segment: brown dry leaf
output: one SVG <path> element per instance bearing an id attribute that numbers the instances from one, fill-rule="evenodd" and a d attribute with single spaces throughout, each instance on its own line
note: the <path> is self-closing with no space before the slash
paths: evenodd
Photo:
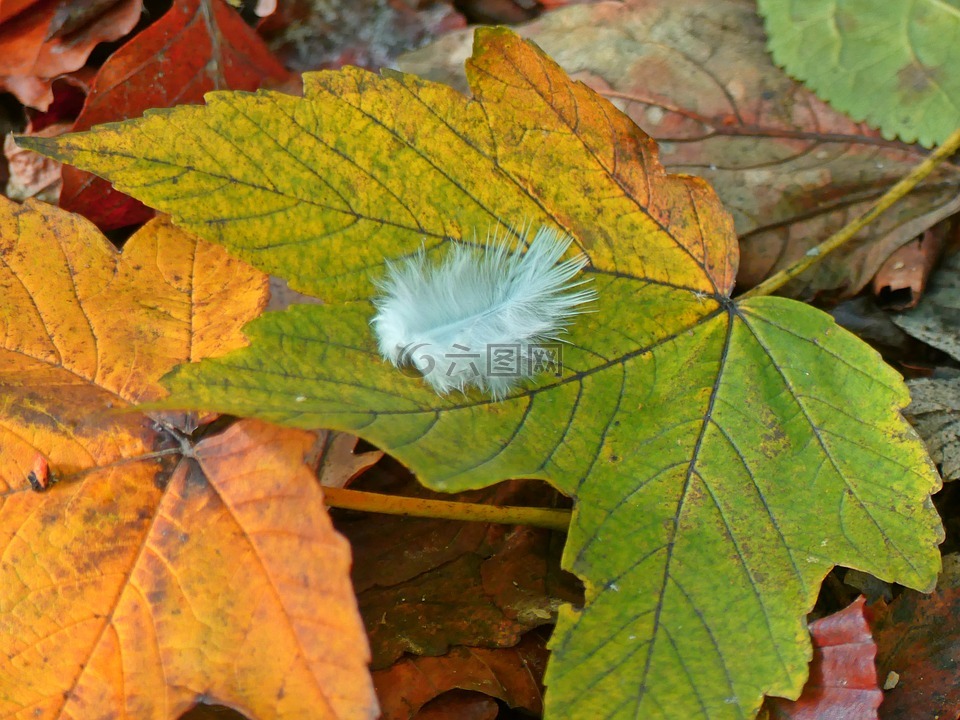
<path id="1" fill-rule="evenodd" d="M 142 0 L 40 0 L 16 15 L 9 16 L 5 7 L 0 13 L 0 18 L 5 18 L 0 27 L 0 89 L 13 93 L 24 105 L 46 110 L 53 100 L 51 83 L 57 76 L 80 69 L 97 44 L 122 38 L 136 26 L 141 14 Z"/>
<path id="2" fill-rule="evenodd" d="M 299 72 L 352 65 L 377 71 L 384 67 L 392 67 L 399 55 L 447 32 L 466 27 L 467 22 L 451 2 L 435 2 L 426 0 L 366 0 L 298 0 L 279 3 L 277 11 L 258 24 L 258 30 L 287 67 Z"/>
<path id="3" fill-rule="evenodd" d="M 925 291 L 928 279 L 940 257 L 943 247 L 944 231 L 938 232 L 936 227 L 925 230 L 921 237 L 902 246 L 889 256 L 877 272 L 873 280 L 873 292 L 885 308 L 896 310 L 908 309 L 916 306 Z M 950 225 L 950 220 L 939 223 L 938 228 Z"/>
<path id="4" fill-rule="evenodd" d="M 4 137 L 4 155 L 8 162 L 9 173 L 4 194 L 9 198 L 20 201 L 32 197 L 54 204 L 58 203 L 62 186 L 61 163 L 34 152 L 18 147 L 13 132 Z M 72 129 L 89 91 L 89 83 L 94 73 L 86 67 L 73 74 L 56 79 L 52 84 L 53 101 L 46 111 L 27 111 L 28 122 L 21 135 L 42 137 L 55 137 Z"/>
<path id="5" fill-rule="evenodd" d="M 896 325 L 913 337 L 948 354 L 954 359 L 960 361 L 960 253 L 955 253 L 946 258 L 933 274 L 923 297 L 917 306 L 908 311 L 891 316 Z"/>
<path id="6" fill-rule="evenodd" d="M 8 133 L 4 138 L 3 151 L 9 167 L 9 176 L 4 193 L 10 199 L 20 201 L 30 198 L 34 198 L 55 204 L 59 197 L 62 185 L 61 176 L 61 163 L 38 153 L 18 147 L 12 133 Z M 71 130 L 72 123 L 48 125 L 34 135 L 42 137 L 52 137 Z"/>
<path id="7" fill-rule="evenodd" d="M 499 706 L 496 701 L 489 697 L 475 692 L 453 690 L 442 695 L 426 704 L 413 718 L 413 720 L 495 720 L 499 715 Z"/>
<path id="8" fill-rule="evenodd" d="M 345 514 L 337 517 L 337 528 L 350 539 L 355 558 L 353 579 L 372 648 L 374 669 L 387 667 L 406 652 L 421 655 L 439 655 L 458 645 L 498 647 L 513 647 L 528 630 L 554 622 L 558 606 L 563 602 L 583 603 L 579 583 L 558 567 L 563 540 L 542 529 L 390 516 L 374 518 Z M 412 479 L 392 480 L 373 489 L 369 474 L 364 477 L 364 488 L 410 496 L 504 505 L 548 505 L 555 492 L 536 483 L 508 482 L 484 490 L 441 496 L 422 488 Z"/>
<path id="9" fill-rule="evenodd" d="M 542 679 L 548 656 L 544 638 L 534 631 L 524 636 L 516 647 L 495 649 L 455 647 L 443 656 L 404 658 L 388 668 L 374 673 L 374 681 L 383 712 L 382 720 L 426 720 L 421 710 L 426 705 L 431 712 L 430 717 L 458 717 L 437 706 L 449 691 L 456 689 L 482 693 L 491 698 L 498 698 L 513 708 L 520 708 L 537 717 L 543 710 L 543 690 Z M 455 696 L 457 710 L 462 711 L 463 695 Z"/>
<path id="10" fill-rule="evenodd" d="M 327 487 L 343 488 L 352 480 L 378 462 L 385 455 L 381 451 L 373 450 L 357 453 L 355 451 L 358 440 L 356 436 L 346 433 L 327 430 L 318 430 L 314 450 L 316 457 L 316 472 L 321 484 Z"/>
<path id="11" fill-rule="evenodd" d="M 749 288 L 771 273 L 786 267 L 865 209 L 925 155 L 922 149 L 883 140 L 876 132 L 836 112 L 774 66 L 766 51 L 762 25 L 751 0 L 674 0 L 669 3 L 629 0 L 568 7 L 545 15 L 517 31 L 536 42 L 570 73 L 608 96 L 659 142 L 662 162 L 669 172 L 693 173 L 708 180 L 733 215 L 742 246 L 737 288 Z M 949 166 L 867 228 L 850 248 L 836 253 L 784 289 L 784 294 L 805 299 L 820 294 L 852 296 L 868 283 L 885 259 L 896 249 L 960 207 L 960 174 Z M 462 66 L 470 52 L 471 34 L 459 31 L 400 59 L 399 69 L 466 89 Z"/>
<path id="12" fill-rule="evenodd" d="M 4 137 L 4 157 L 8 160 L 9 173 L 4 194 L 11 199 L 20 201 L 32 197 L 54 204 L 58 203 L 62 187 L 62 163 L 19 147 L 12 132 Z M 28 124 L 20 134 L 28 136 L 55 137 L 71 130 L 82 107 L 89 89 L 88 83 L 94 73 L 85 67 L 73 74 L 56 79 L 52 84 L 53 100 L 47 111 L 28 111 Z"/>
<path id="13" fill-rule="evenodd" d="M 0 24 L 8 20 L 31 6 L 37 4 L 42 0 L 2 0 L 0 3 Z"/>
<path id="14" fill-rule="evenodd" d="M 266 278 L 259 272 L 159 219 L 131 237 L 120 255 L 86 219 L 29 200 L 23 207 L 0 197 L 0 623 L 1 716 L 175 718 L 201 699 L 221 702 L 254 717 L 371 717 L 377 712 L 366 667 L 365 641 L 349 578 L 350 548 L 329 524 L 320 488 L 304 459 L 315 436 L 243 420 L 222 433 L 194 441 L 188 418 L 142 414 L 129 405 L 161 396 L 158 379 L 178 362 L 220 354 L 243 344 L 240 326 L 260 312 L 266 300 Z M 26 478 L 38 454 L 47 459 L 57 481 L 44 492 L 34 492 Z"/>

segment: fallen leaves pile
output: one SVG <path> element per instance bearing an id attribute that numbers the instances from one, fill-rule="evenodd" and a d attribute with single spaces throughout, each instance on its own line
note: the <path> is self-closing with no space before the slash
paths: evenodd
<path id="1" fill-rule="evenodd" d="M 202 717 L 198 704 L 224 705 L 248 718 L 341 718 L 650 717 L 885 718 L 943 716 L 960 711 L 953 669 L 956 507 L 951 486 L 932 503 L 941 478 L 901 411 L 915 424 L 946 480 L 956 477 L 953 275 L 951 218 L 960 206 L 957 168 L 949 163 L 841 252 L 792 281 L 778 298 L 734 295 L 785 268 L 870 205 L 926 154 L 848 117 L 773 65 L 758 8 L 745 0 L 563 4 L 516 29 L 463 29 L 468 17 L 449 6 L 348 9 L 332 4 L 176 0 L 161 12 L 150 2 L 20 0 L 0 7 L 0 127 L 7 131 L 0 211 L 0 679 L 0 712 L 11 717 Z M 380 361 L 368 323 L 384 263 L 422 250 L 440 258 L 451 240 L 474 242 L 494 226 L 549 224 L 573 234 L 599 301 L 572 325 L 561 369 L 495 403 L 474 393 L 437 397 L 423 382 Z M 324 489 L 345 487 L 414 498 L 573 509 L 568 533 L 514 525 L 380 515 L 327 508 Z M 872 292 L 915 309 L 886 322 L 900 345 L 870 347 L 803 300 L 830 305 Z M 319 23 L 332 29 L 326 44 L 304 38 Z"/>

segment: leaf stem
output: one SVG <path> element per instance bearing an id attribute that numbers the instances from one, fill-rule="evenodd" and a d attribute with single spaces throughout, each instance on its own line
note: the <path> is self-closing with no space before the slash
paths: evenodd
<path id="1" fill-rule="evenodd" d="M 323 487 L 326 504 L 332 507 L 403 516 L 449 519 L 465 521 L 525 525 L 567 532 L 571 514 L 569 510 L 529 507 L 504 507 L 473 503 L 434 500 L 381 494 L 340 488 Z"/>
<path id="2" fill-rule="evenodd" d="M 827 255 L 845 244 L 858 232 L 910 192 L 936 168 L 960 148 L 960 128 L 958 128 L 932 153 L 881 197 L 870 210 L 848 224 L 819 245 L 809 250 L 804 257 L 789 267 L 776 273 L 750 290 L 741 295 L 740 299 L 771 294 L 821 260 Z"/>

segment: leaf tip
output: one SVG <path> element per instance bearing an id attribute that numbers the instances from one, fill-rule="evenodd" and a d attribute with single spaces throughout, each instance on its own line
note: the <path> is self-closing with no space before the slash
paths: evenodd
<path id="1" fill-rule="evenodd" d="M 501 44 L 510 44 L 524 41 L 513 30 L 505 26 L 486 26 L 477 28 L 474 33 L 474 47 L 473 51 L 475 56 L 481 54 L 492 45 Z"/>
<path id="2" fill-rule="evenodd" d="M 14 141 L 19 148 L 33 151 L 43 155 L 49 157 L 59 160 L 62 160 L 69 154 L 64 151 L 64 147 L 58 138 L 53 138 L 23 135 L 14 135 Z"/>

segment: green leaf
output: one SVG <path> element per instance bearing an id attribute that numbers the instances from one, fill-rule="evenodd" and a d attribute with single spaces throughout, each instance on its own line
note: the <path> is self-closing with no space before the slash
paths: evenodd
<path id="1" fill-rule="evenodd" d="M 781 298 L 730 301 L 737 251 L 731 220 L 703 180 L 664 174 L 651 140 L 607 102 L 569 78 L 543 53 L 503 29 L 480 30 L 468 71 L 474 99 L 407 75 L 381 77 L 353 69 L 308 75 L 304 100 L 272 94 L 215 93 L 206 108 L 182 108 L 54 141 L 31 139 L 30 144 L 103 175 L 186 226 L 329 300 L 266 315 L 246 327 L 251 346 L 218 359 L 182 367 L 169 378 L 172 402 L 307 427 L 325 426 L 358 432 L 414 469 L 429 487 L 450 491 L 483 486 L 511 477 L 544 478 L 577 501 L 563 560 L 587 585 L 586 606 L 561 612 L 548 673 L 547 713 L 550 718 L 742 718 L 754 715 L 764 693 L 798 696 L 811 652 L 805 621 L 824 576 L 836 562 L 921 589 L 933 586 L 942 530 L 929 496 L 940 482 L 921 444 L 898 411 L 909 400 L 900 378 L 871 350 L 818 310 Z M 563 370 L 494 403 L 477 392 L 442 397 L 379 359 L 369 325 L 375 280 L 384 273 L 383 259 L 402 256 L 424 243 L 440 254 L 447 237 L 480 238 L 499 220 L 509 227 L 544 222 L 570 231 L 592 262 L 585 272 L 599 295 L 594 312 L 578 316 L 563 352 Z"/>
<path id="2" fill-rule="evenodd" d="M 928 147 L 941 143 L 960 125 L 960 76 L 954 71 L 960 61 L 960 2 L 956 0 L 887 0 L 881 3 L 870 0 L 759 0 L 759 10 L 765 17 L 770 49 L 776 61 L 837 109 L 879 128 L 888 140 L 897 137 L 906 142 L 918 141 Z"/>

